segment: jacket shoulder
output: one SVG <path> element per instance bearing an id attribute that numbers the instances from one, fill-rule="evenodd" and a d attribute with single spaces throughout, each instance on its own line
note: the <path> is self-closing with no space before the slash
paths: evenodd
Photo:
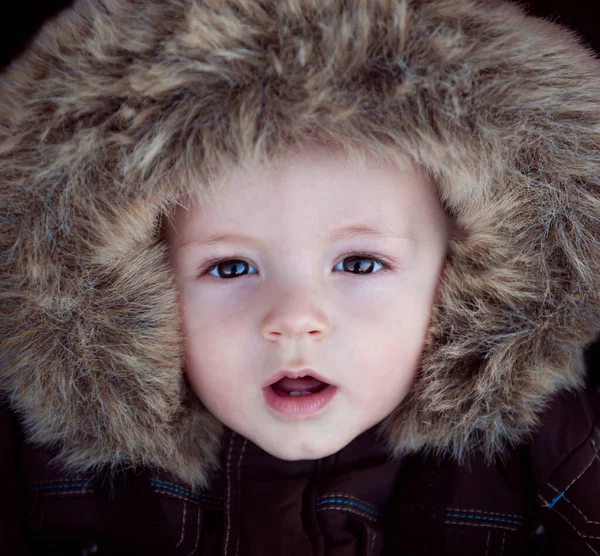
<path id="1" fill-rule="evenodd" d="M 597 443 L 595 436 L 600 425 L 600 389 L 589 387 L 585 389 L 572 392 L 564 391 L 554 397 L 540 417 L 540 424 L 533 434 L 531 444 L 533 465 L 538 484 L 545 482 L 562 466 L 572 459 L 585 444 Z"/>
<path id="2" fill-rule="evenodd" d="M 542 417 L 541 425 L 534 436 L 532 446 L 532 461 L 537 493 L 538 503 L 541 509 L 542 520 L 557 554 L 600 554 L 600 453 L 600 390 L 591 387 L 574 393 L 565 393 L 555 398 Z"/>

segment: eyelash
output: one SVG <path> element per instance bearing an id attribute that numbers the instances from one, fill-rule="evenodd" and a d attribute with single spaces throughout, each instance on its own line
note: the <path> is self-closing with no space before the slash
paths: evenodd
<path id="1" fill-rule="evenodd" d="M 360 273 L 345 272 L 349 274 L 357 276 L 366 276 L 395 269 L 395 265 L 378 255 L 366 252 L 353 252 L 348 254 L 347 254 L 333 266 L 336 266 L 347 258 L 355 258 L 372 260 L 381 265 L 382 268 L 374 272 L 360 274 Z M 202 271 L 198 274 L 201 276 L 208 275 L 219 263 L 238 261 L 247 263 L 241 256 L 233 255 L 232 257 L 220 259 L 216 259 L 209 261 Z M 225 278 L 210 276 L 222 281 L 235 279 L 234 277 L 230 278 Z M 241 276 L 249 275 L 248 273 Z"/>

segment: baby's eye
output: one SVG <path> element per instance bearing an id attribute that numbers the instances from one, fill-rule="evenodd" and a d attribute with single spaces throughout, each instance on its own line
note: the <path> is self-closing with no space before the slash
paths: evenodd
<path id="1" fill-rule="evenodd" d="M 384 268 L 389 268 L 389 265 L 374 257 L 368 254 L 353 254 L 340 261 L 334 268 L 335 271 L 341 264 L 341 269 L 357 275 L 372 274 Z M 219 261 L 208 269 L 205 273 L 217 278 L 230 279 L 247 274 L 255 274 L 258 272 L 245 272 L 245 269 L 256 268 L 245 261 L 237 259 Z M 374 270 L 376 264 L 380 267 L 376 270 Z"/>
<path id="2" fill-rule="evenodd" d="M 254 268 L 251 264 L 241 260 L 235 259 L 233 260 L 221 261 L 207 270 L 207 274 L 220 278 L 228 279 L 237 277 L 244 274 L 244 267 L 249 267 Z M 216 276 L 212 271 L 216 269 L 217 273 Z"/>
<path id="3" fill-rule="evenodd" d="M 377 264 L 380 267 L 377 271 L 383 268 L 388 268 L 388 265 L 387 265 L 378 259 L 367 254 L 356 254 L 347 257 L 341 261 L 333 268 L 336 269 L 342 264 L 342 270 L 347 270 L 351 273 L 356 274 L 370 274 L 374 273 L 373 269 Z"/>

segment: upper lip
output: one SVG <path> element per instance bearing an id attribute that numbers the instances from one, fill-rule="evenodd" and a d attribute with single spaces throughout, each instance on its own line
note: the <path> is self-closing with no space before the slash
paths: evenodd
<path id="1" fill-rule="evenodd" d="M 264 388 L 268 387 L 277 382 L 283 378 L 301 378 L 306 376 L 310 376 L 315 378 L 327 384 L 334 386 L 332 383 L 320 375 L 312 369 L 308 368 L 305 368 L 300 370 L 295 371 L 285 370 L 286 369 L 280 370 L 274 375 L 265 383 Z"/>

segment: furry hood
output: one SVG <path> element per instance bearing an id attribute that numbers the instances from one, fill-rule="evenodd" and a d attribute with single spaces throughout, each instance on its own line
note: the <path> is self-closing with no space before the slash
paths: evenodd
<path id="1" fill-rule="evenodd" d="M 217 467 L 222 426 L 193 395 L 182 372 L 182 342 L 174 282 L 159 233 L 161 218 L 184 194 L 202 190 L 220 166 L 270 154 L 307 137 L 380 152 L 402 152 L 428 170 L 456 224 L 417 380 L 407 399 L 379 426 L 394 457 L 423 448 L 459 457 L 478 448 L 489 457 L 526 438 L 552 394 L 584 386 L 583 351 L 600 329 L 600 61 L 570 30 L 527 15 L 519 5 L 485 0 L 80 0 L 44 27 L 28 50 L 0 75 L 0 392 L 20 415 L 29 440 L 59 450 L 56 461 L 69 470 L 86 471 L 128 463 L 162 467 L 190 485 L 206 485 L 210 470 Z"/>

